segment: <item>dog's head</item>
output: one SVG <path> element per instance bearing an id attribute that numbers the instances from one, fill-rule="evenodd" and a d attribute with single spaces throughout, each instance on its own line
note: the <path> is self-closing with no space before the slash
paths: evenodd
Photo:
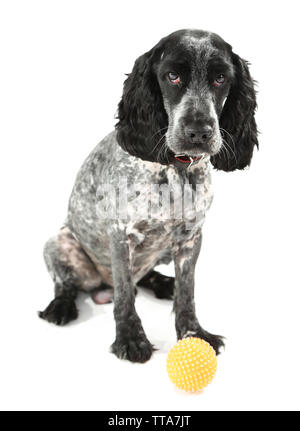
<path id="1" fill-rule="evenodd" d="M 213 165 L 218 169 L 229 171 L 246 168 L 250 163 L 254 147 L 257 143 L 257 131 L 254 117 L 256 106 L 256 99 L 253 81 L 250 75 L 247 62 L 231 51 L 231 46 L 215 34 L 198 30 L 180 30 L 164 38 L 152 49 L 137 59 L 132 72 L 125 81 L 123 95 L 118 108 L 117 139 L 123 149 L 140 158 L 165 164 L 174 162 L 175 156 L 179 154 L 196 158 L 204 154 L 209 154 Z"/>

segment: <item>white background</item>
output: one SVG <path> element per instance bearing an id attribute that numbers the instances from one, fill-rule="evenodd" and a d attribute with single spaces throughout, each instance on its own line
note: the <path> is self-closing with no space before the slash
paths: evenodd
<path id="1" fill-rule="evenodd" d="M 19 409 L 174 410 L 299 409 L 299 300 L 299 135 L 299 28 L 296 1 L 158 1 L 63 1 L 2 1 L 0 5 L 0 60 L 1 218 L 0 393 L 0 409 Z M 36 311 L 44 308 L 53 297 L 53 287 L 44 265 L 42 254 L 43 243 L 61 227 L 66 215 L 67 204 L 76 173 L 84 159 L 101 138 L 111 131 L 115 123 L 114 115 L 121 95 L 124 73 L 130 72 L 136 57 L 148 50 L 164 36 L 179 28 L 200 28 L 216 32 L 232 45 L 235 51 L 252 63 L 251 71 L 259 86 L 257 122 L 260 130 L 260 151 L 256 153 L 250 170 L 228 174 L 213 172 L 215 198 L 204 227 L 204 244 L 197 267 L 196 296 L 199 320 L 205 329 L 227 336 L 226 349 L 218 359 L 218 372 L 212 384 L 199 395 L 190 395 L 177 391 L 168 379 L 165 368 L 167 351 L 176 342 L 171 302 L 157 300 L 148 292 L 140 292 L 137 298 L 137 307 L 148 337 L 159 349 L 148 363 L 141 365 L 118 360 L 109 351 L 115 332 L 111 305 L 96 306 L 86 297 L 79 298 L 80 319 L 67 327 L 56 327 L 37 318 Z"/>

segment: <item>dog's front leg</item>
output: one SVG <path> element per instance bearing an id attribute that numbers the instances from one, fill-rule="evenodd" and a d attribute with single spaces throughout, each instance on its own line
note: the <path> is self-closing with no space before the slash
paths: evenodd
<path id="1" fill-rule="evenodd" d="M 209 342 L 218 354 L 220 347 L 224 345 L 223 341 L 221 336 L 211 334 L 203 329 L 200 325 L 196 316 L 195 310 L 194 293 L 194 276 L 196 263 L 201 248 L 202 236 L 201 230 L 196 233 L 192 239 L 185 241 L 179 243 L 174 255 L 175 269 L 175 292 L 174 305 L 176 330 L 178 339 L 193 336 L 201 338 Z"/>
<path id="2" fill-rule="evenodd" d="M 146 362 L 152 355 L 153 347 L 146 336 L 139 317 L 135 309 L 135 288 L 132 282 L 132 277 L 130 269 L 129 248 L 126 233 L 117 231 L 111 234 L 110 245 L 113 281 L 114 287 L 114 314 L 116 325 L 116 338 L 111 347 L 111 351 L 118 357 L 122 359 L 127 359 L 133 362 Z"/>

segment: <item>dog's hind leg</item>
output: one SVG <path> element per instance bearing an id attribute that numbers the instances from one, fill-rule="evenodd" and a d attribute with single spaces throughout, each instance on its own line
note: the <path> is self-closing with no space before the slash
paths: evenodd
<path id="1" fill-rule="evenodd" d="M 137 285 L 141 287 L 147 288 L 153 291 L 156 297 L 160 299 L 172 299 L 174 294 L 175 279 L 172 277 L 164 275 L 157 271 L 152 270 L 146 274 L 143 278 L 138 281 Z"/>
<path id="2" fill-rule="evenodd" d="M 47 267 L 55 285 L 55 297 L 43 312 L 39 312 L 39 316 L 48 321 L 59 325 L 63 325 L 77 318 L 78 312 L 75 302 L 77 294 L 80 289 L 89 291 L 98 287 L 101 285 L 101 278 L 93 263 L 82 248 L 78 242 L 73 236 L 68 228 L 64 227 L 60 231 L 58 235 L 47 242 L 44 249 L 44 256 Z"/>
<path id="3" fill-rule="evenodd" d="M 143 287 L 152 290 L 157 298 L 162 299 L 173 299 L 175 286 L 175 278 L 171 276 L 167 276 L 160 273 L 161 272 L 155 271 L 153 267 L 145 276 L 138 281 L 137 286 Z M 166 250 L 161 258 L 157 262 L 155 266 L 162 264 L 168 265 L 171 261 L 173 257 L 170 250 Z"/>

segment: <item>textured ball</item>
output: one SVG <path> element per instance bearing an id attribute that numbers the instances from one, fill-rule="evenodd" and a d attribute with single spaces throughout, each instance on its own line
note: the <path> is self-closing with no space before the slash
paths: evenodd
<path id="1" fill-rule="evenodd" d="M 182 389 L 188 392 L 195 392 L 200 390 L 207 386 L 212 380 L 216 372 L 217 366 L 217 360 L 215 351 L 210 344 L 202 339 L 194 337 L 188 337 L 178 341 L 169 351 L 167 359 L 167 372 L 172 382 L 180 389 Z"/>

